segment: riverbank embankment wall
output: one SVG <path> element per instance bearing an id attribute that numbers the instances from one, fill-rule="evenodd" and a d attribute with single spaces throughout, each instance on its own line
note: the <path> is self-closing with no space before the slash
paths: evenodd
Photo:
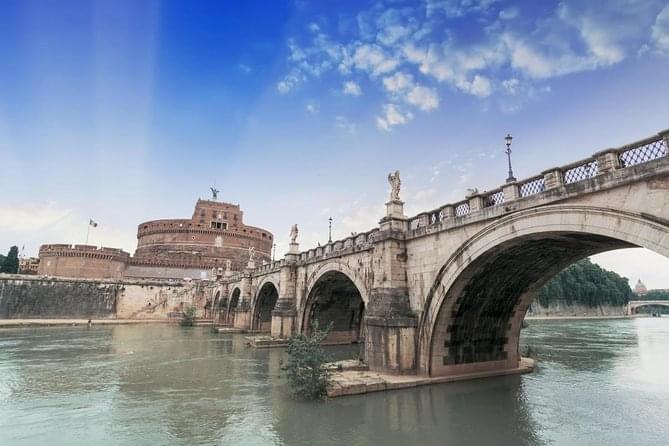
<path id="1" fill-rule="evenodd" d="M 107 280 L 58 278 L 39 276 L 9 275 L 0 275 L 0 319 L 54 318 L 137 319 L 166 319 L 180 316 L 184 307 L 194 305 L 198 308 L 204 308 L 205 294 L 201 284 L 183 281 Z"/>
<path id="2" fill-rule="evenodd" d="M 625 308 L 621 306 L 601 305 L 593 307 L 576 304 L 567 304 L 563 302 L 556 302 L 552 303 L 548 306 L 543 306 L 535 301 L 530 307 L 526 315 L 529 317 L 602 317 L 621 316 L 625 315 Z"/>

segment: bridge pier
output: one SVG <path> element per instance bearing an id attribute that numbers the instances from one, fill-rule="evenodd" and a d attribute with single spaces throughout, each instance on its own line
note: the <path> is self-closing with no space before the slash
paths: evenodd
<path id="1" fill-rule="evenodd" d="M 251 275 L 252 269 L 247 268 L 244 273 L 241 279 L 240 295 L 238 304 L 234 310 L 233 319 L 233 328 L 245 331 L 251 329 L 252 309 L 251 305 L 252 301 L 251 284 Z"/>
<path id="2" fill-rule="evenodd" d="M 392 200 L 386 204 L 387 214 L 380 222 L 380 230 L 375 237 L 373 254 L 374 264 L 379 265 L 384 274 L 374 275 L 374 286 L 371 290 L 365 324 L 365 360 L 370 370 L 394 374 L 412 374 L 416 372 L 416 342 L 417 318 L 411 308 L 407 284 L 406 267 L 407 258 L 405 236 L 408 229 L 408 221 L 403 212 L 403 201 Z"/>
<path id="3" fill-rule="evenodd" d="M 272 338 L 289 338 L 293 333 L 295 329 L 295 322 L 297 313 L 296 308 L 296 286 L 297 270 L 296 265 L 299 255 L 298 247 L 296 243 L 291 243 L 289 252 L 285 257 L 285 264 L 281 269 L 279 283 L 279 298 L 272 313 L 271 331 L 270 334 Z"/>
<path id="4" fill-rule="evenodd" d="M 416 341 L 417 318 L 405 312 L 404 316 L 397 314 L 388 314 L 386 305 L 397 308 L 399 302 L 405 297 L 408 302 L 408 295 L 403 294 L 402 290 L 384 290 L 371 295 L 370 301 L 375 301 L 376 310 L 370 305 L 370 314 L 364 318 L 365 330 L 364 348 L 365 356 L 365 361 L 371 371 L 378 371 L 393 374 L 416 374 Z"/>

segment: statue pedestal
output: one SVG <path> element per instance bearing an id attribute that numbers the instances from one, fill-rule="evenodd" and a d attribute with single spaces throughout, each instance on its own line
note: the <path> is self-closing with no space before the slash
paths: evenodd
<path id="1" fill-rule="evenodd" d="M 293 242 L 289 244 L 289 253 L 291 254 L 295 254 L 299 253 L 299 245 L 297 242 Z"/>
<path id="2" fill-rule="evenodd" d="M 405 232 L 408 227 L 408 218 L 404 215 L 403 208 L 404 202 L 397 200 L 392 200 L 386 203 L 386 216 L 380 220 L 380 231 L 396 231 Z"/>
<path id="3" fill-rule="evenodd" d="M 255 262 L 253 260 L 249 260 L 246 267 L 246 270 L 254 270 L 255 268 Z"/>
<path id="4" fill-rule="evenodd" d="M 405 218 L 403 208 L 404 202 L 397 200 L 392 200 L 386 203 L 386 217 L 391 218 L 397 218 L 401 219 Z"/>

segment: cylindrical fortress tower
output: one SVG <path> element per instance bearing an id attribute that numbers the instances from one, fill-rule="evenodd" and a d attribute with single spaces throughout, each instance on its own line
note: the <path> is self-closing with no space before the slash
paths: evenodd
<path id="1" fill-rule="evenodd" d="M 273 236 L 269 231 L 243 224 L 243 213 L 238 205 L 215 201 L 199 199 L 191 219 L 172 219 L 148 221 L 140 224 L 137 231 L 138 245 L 130 264 L 196 268 L 207 268 L 218 267 L 225 268 L 226 260 L 231 260 L 232 270 L 239 271 L 245 267 L 249 258 L 249 248 L 255 248 L 255 262 L 270 261 L 273 242 Z"/>

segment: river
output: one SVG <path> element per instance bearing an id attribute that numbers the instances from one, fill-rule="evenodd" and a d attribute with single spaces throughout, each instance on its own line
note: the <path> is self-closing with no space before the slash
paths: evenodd
<path id="1" fill-rule="evenodd" d="M 242 335 L 218 335 L 203 327 L 185 329 L 176 326 L 150 325 L 17 329 L 0 329 L 0 445 L 416 445 L 420 444 L 487 445 L 553 444 L 558 445 L 667 445 L 669 437 L 669 317 L 609 320 L 530 321 L 523 333 L 523 344 L 529 345 L 539 364 L 534 374 L 431 386 L 309 403 L 292 401 L 279 367 L 285 353 L 282 349 L 260 350 L 245 348 Z M 341 358 L 355 354 L 357 347 L 329 348 L 334 357 Z"/>

